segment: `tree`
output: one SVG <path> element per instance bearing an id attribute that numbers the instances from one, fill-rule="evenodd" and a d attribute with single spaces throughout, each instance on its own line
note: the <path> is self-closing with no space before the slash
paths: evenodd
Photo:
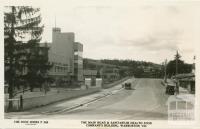
<path id="1" fill-rule="evenodd" d="M 4 42 L 5 54 L 4 58 L 5 62 L 5 80 L 8 84 L 8 88 L 9 98 L 12 99 L 13 97 L 13 91 L 15 87 L 19 86 L 19 84 L 23 82 L 24 78 L 23 73 L 22 71 L 26 64 L 27 49 L 28 45 L 25 45 L 24 42 L 28 40 L 28 42 L 37 43 L 40 41 L 42 32 L 43 30 L 43 25 L 40 25 L 41 19 L 40 10 L 39 8 L 35 8 L 28 6 L 7 6 L 5 7 L 4 16 Z M 12 103 L 13 102 L 9 101 L 9 109 L 12 109 Z"/>
<path id="2" fill-rule="evenodd" d="M 100 68 L 99 70 L 98 68 L 96 78 L 101 78 Z"/>
<path id="3" fill-rule="evenodd" d="M 166 72 L 167 70 L 167 75 L 171 77 L 172 76 L 177 74 L 186 73 L 190 73 L 192 69 L 192 65 L 190 64 L 188 64 L 183 62 L 185 61 L 181 60 L 180 59 L 181 56 L 177 53 L 175 56 L 174 60 L 169 61 L 169 63 L 167 65 Z"/>
<path id="4" fill-rule="evenodd" d="M 27 43 L 29 51 L 29 52 L 27 56 L 26 62 L 28 70 L 28 72 L 25 77 L 30 87 L 31 93 L 35 87 L 37 87 L 41 89 L 43 84 L 48 84 L 50 81 L 51 80 L 50 77 L 47 76 L 47 71 L 53 66 L 49 63 L 48 58 L 48 52 L 49 48 L 45 45 L 45 46 L 40 47 L 39 43 L 33 40 L 31 40 Z"/>
<path id="5" fill-rule="evenodd" d="M 126 71 L 123 69 L 119 69 L 119 73 L 120 77 L 125 77 L 126 75 Z"/>
<path id="6" fill-rule="evenodd" d="M 178 50 L 175 56 L 176 64 L 176 76 L 178 73 L 178 67 L 179 61 L 181 57 L 179 53 L 178 54 Z"/>

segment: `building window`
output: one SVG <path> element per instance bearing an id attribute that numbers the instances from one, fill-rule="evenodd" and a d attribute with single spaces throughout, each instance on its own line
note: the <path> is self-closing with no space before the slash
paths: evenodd
<path id="1" fill-rule="evenodd" d="M 75 50 L 74 55 L 78 55 L 78 51 L 76 51 Z"/>

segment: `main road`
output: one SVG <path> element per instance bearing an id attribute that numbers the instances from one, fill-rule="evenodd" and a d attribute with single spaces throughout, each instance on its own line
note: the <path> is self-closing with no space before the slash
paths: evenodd
<path id="1" fill-rule="evenodd" d="M 64 101 L 35 109 L 30 110 L 23 112 L 9 113 L 5 114 L 5 118 L 31 118 L 35 119 L 39 118 L 64 119 L 72 119 L 76 120 L 81 119 L 115 119 L 123 120 L 132 119 L 136 119 L 167 120 L 167 109 L 166 102 L 168 97 L 165 93 L 165 87 L 161 83 L 161 79 L 149 79 L 145 78 L 137 79 L 133 78 L 129 80 L 133 83 L 132 86 L 132 90 L 119 89 L 120 85 L 117 86 L 108 90 L 105 90 L 100 93 L 104 95 L 103 97 L 100 97 L 94 101 L 87 101 L 96 95 L 101 95 L 98 93 L 69 101 L 69 100 Z M 78 102 L 79 103 L 84 103 L 83 105 L 74 107 L 69 109 L 68 106 Z M 110 93 L 105 95 L 105 94 L 106 92 Z"/>

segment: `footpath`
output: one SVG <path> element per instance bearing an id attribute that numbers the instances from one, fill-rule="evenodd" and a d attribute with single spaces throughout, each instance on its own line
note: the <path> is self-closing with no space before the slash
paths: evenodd
<path id="1" fill-rule="evenodd" d="M 51 115 L 60 113 L 69 111 L 74 109 L 88 104 L 99 100 L 105 97 L 107 97 L 111 95 L 115 94 L 123 89 L 122 87 L 122 83 L 127 82 L 125 81 L 130 81 L 130 79 L 127 79 L 110 88 L 106 89 L 101 89 L 100 91 L 93 94 L 91 94 L 83 96 L 70 99 L 66 101 L 66 100 L 61 101 L 57 102 L 56 102 L 52 104 L 47 105 L 36 108 L 31 108 L 33 109 L 26 110 L 22 112 L 15 112 L 5 113 L 5 118 L 19 118 L 20 116 L 21 115 L 25 117 L 27 114 L 27 116 L 34 115 L 32 116 L 41 115 Z M 132 78 L 131 80 L 133 80 Z"/>
<path id="2" fill-rule="evenodd" d="M 125 78 L 118 80 L 112 83 L 106 84 L 105 84 L 101 87 L 105 89 L 110 88 L 120 83 L 125 81 L 126 80 L 130 78 L 131 77 L 125 77 Z"/>

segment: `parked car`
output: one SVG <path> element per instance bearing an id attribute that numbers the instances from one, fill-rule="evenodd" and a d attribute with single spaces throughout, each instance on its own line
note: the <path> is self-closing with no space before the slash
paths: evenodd
<path id="1" fill-rule="evenodd" d="M 175 85 L 171 84 L 167 84 L 166 90 L 166 94 L 173 95 L 175 94 Z"/>

